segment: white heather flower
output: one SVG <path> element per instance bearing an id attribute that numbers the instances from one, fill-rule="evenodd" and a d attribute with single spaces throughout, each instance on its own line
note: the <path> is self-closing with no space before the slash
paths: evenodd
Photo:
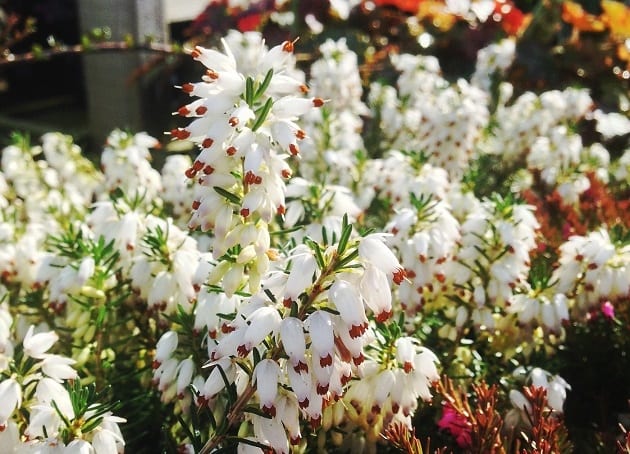
<path id="1" fill-rule="evenodd" d="M 306 346 L 305 335 L 302 321 L 300 319 L 293 317 L 288 317 L 283 319 L 280 325 L 280 335 L 283 347 L 293 367 L 297 372 L 308 367 L 306 363 Z"/>
<path id="2" fill-rule="evenodd" d="M 159 147 L 159 142 L 145 133 L 140 133 L 133 135 L 120 130 L 114 130 L 107 139 L 106 146 L 101 156 L 101 165 L 105 177 L 104 190 L 110 192 L 121 190 L 128 198 L 141 197 L 149 204 L 158 199 L 157 195 L 161 189 L 161 181 L 159 172 L 152 167 L 150 162 L 151 156 L 149 149 Z"/>
<path id="3" fill-rule="evenodd" d="M 333 323 L 330 314 L 324 311 L 318 310 L 309 315 L 305 322 L 305 326 L 307 327 L 310 337 L 312 343 L 311 347 L 319 358 L 314 358 L 314 362 L 318 362 L 323 366 L 332 364 L 332 357 L 334 349 Z"/>
<path id="4" fill-rule="evenodd" d="M 11 378 L 9 378 L 0 382 L 0 427 L 5 427 L 9 419 L 15 410 L 21 407 L 22 403 L 22 389 L 18 382 Z"/>
<path id="5" fill-rule="evenodd" d="M 78 378 L 77 377 L 77 373 L 71 366 L 77 362 L 73 359 L 64 357 L 59 355 L 52 355 L 46 354 L 41 362 L 42 371 L 49 377 L 58 381 Z"/>
<path id="6" fill-rule="evenodd" d="M 516 50 L 516 44 L 515 39 L 507 38 L 495 43 L 493 43 L 484 48 L 480 49 L 477 54 L 477 59 L 474 73 L 471 78 L 471 83 L 486 91 L 490 91 L 493 77 L 497 75 L 502 75 L 511 64 L 514 58 Z"/>
<path id="7" fill-rule="evenodd" d="M 260 402 L 260 406 L 262 410 L 268 413 L 272 416 L 275 416 L 276 411 L 275 406 L 275 402 L 278 392 L 278 382 L 280 374 L 280 367 L 276 361 L 269 359 L 262 359 L 256 366 L 254 370 L 254 377 L 253 381 L 256 386 L 257 391 Z"/>
<path id="8" fill-rule="evenodd" d="M 367 328 L 368 323 L 361 295 L 356 287 L 349 282 L 339 278 L 338 277 L 328 291 L 329 300 L 334 304 L 344 322 L 350 327 L 350 335 L 354 338 L 361 336 Z"/>
<path id="9" fill-rule="evenodd" d="M 368 262 L 378 268 L 392 278 L 396 284 L 400 284 L 405 277 L 405 273 L 398 260 L 391 250 L 386 246 L 384 242 L 386 234 L 375 234 L 368 234 L 360 240 L 358 251 L 360 258 Z"/>
<path id="10" fill-rule="evenodd" d="M 174 331 L 168 331 L 161 336 L 157 343 L 156 348 L 156 352 L 154 356 L 155 361 L 160 364 L 169 358 L 177 348 L 178 342 L 178 334 Z"/>
<path id="11" fill-rule="evenodd" d="M 28 330 L 26 335 L 23 341 L 23 345 L 25 354 L 33 358 L 40 359 L 44 358 L 46 356 L 46 352 L 56 343 L 59 338 L 57 334 L 53 331 L 45 332 L 34 334 L 33 333 L 35 327 L 31 325 Z"/>

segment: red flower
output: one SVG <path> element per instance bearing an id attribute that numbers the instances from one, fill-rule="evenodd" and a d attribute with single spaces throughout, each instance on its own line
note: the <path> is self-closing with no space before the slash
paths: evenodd
<path id="1" fill-rule="evenodd" d="M 527 15 L 517 8 L 511 0 L 496 0 L 493 17 L 496 21 L 500 21 L 501 26 L 506 34 L 513 36 L 519 34 L 527 25 L 529 19 Z"/>

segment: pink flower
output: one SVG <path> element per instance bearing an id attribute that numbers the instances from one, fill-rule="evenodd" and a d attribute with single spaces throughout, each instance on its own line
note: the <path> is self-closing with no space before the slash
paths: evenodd
<path id="1" fill-rule="evenodd" d="M 605 301 L 601 306 L 601 311 L 604 317 L 608 319 L 609 320 L 613 320 L 615 317 L 615 310 L 613 304 L 609 301 Z"/>
<path id="2" fill-rule="evenodd" d="M 443 413 L 441 418 L 438 422 L 438 426 L 442 429 L 446 430 L 454 436 L 458 445 L 463 448 L 470 447 L 472 442 L 471 437 L 471 424 L 467 419 L 453 408 L 451 404 L 446 403 L 443 408 Z"/>

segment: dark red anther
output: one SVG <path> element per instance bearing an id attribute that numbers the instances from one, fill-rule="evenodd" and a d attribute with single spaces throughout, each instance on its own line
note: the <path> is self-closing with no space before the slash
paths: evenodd
<path id="1" fill-rule="evenodd" d="M 203 173 L 206 175 L 209 175 L 213 173 L 215 169 L 211 166 L 210 165 L 206 165 L 203 169 Z"/>
<path id="2" fill-rule="evenodd" d="M 383 311 L 377 315 L 376 318 L 377 321 L 382 323 L 388 320 L 392 315 L 392 311 Z"/>
<path id="3" fill-rule="evenodd" d="M 299 154 L 299 149 L 297 146 L 297 145 L 292 143 L 292 144 L 289 145 L 289 150 L 291 154 L 291 155 L 296 156 Z"/>
<path id="4" fill-rule="evenodd" d="M 194 90 L 194 85 L 191 83 L 186 83 L 181 87 L 184 92 L 189 94 L 193 92 Z"/>
<path id="5" fill-rule="evenodd" d="M 320 98 L 313 98 L 312 102 L 315 107 L 320 107 L 324 105 L 324 100 L 323 100 Z"/>
<path id="6" fill-rule="evenodd" d="M 187 106 L 183 106 L 178 109 L 178 114 L 181 116 L 186 116 L 190 114 L 190 111 Z"/>
<path id="7" fill-rule="evenodd" d="M 358 357 L 353 357 L 353 362 L 355 366 L 358 366 L 363 363 L 365 358 L 363 354 L 361 352 Z"/>
<path id="8" fill-rule="evenodd" d="M 245 218 L 249 216 L 250 214 L 250 210 L 247 208 L 242 208 L 240 211 L 240 215 Z"/>
<path id="9" fill-rule="evenodd" d="M 195 113 L 198 115 L 204 115 L 207 111 L 208 110 L 206 106 L 200 106 L 195 109 Z"/>
<path id="10" fill-rule="evenodd" d="M 248 355 L 250 350 L 244 345 L 241 345 L 237 347 L 237 352 L 239 356 L 244 358 L 245 357 Z"/>
<path id="11" fill-rule="evenodd" d="M 202 144 L 201 144 L 203 148 L 209 148 L 213 145 L 214 141 L 213 139 L 209 138 L 205 138 L 202 142 Z"/>
<path id="12" fill-rule="evenodd" d="M 333 361 L 331 354 L 328 354 L 328 355 L 324 357 L 320 357 L 320 366 L 323 367 L 331 366 Z"/>
<path id="13" fill-rule="evenodd" d="M 398 268 L 393 274 L 393 279 L 394 283 L 398 284 L 398 285 L 402 283 L 402 282 L 406 276 L 405 270 L 401 268 Z"/>
<path id="14" fill-rule="evenodd" d="M 192 203 L 192 208 L 193 210 L 197 210 L 200 206 L 200 201 L 196 200 L 195 199 Z"/>
<path id="15" fill-rule="evenodd" d="M 231 146 L 226 149 L 226 151 L 227 155 L 232 156 L 237 152 L 237 149 L 233 146 Z"/>
<path id="16" fill-rule="evenodd" d="M 285 41 L 282 46 L 282 50 L 285 52 L 289 53 L 293 53 L 294 51 L 294 42 L 289 41 Z"/>
<path id="17" fill-rule="evenodd" d="M 194 168 L 192 166 L 185 171 L 185 175 L 189 178 L 191 179 L 195 177 L 196 176 L 196 172 Z"/>

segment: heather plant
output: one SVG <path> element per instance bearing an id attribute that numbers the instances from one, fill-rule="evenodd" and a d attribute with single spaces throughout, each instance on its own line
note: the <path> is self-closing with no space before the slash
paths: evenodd
<path id="1" fill-rule="evenodd" d="M 525 14 L 510 2 L 423 6 L 411 17 L 407 2 L 338 2 L 298 15 L 270 2 L 258 2 L 251 11 L 237 4 L 210 4 L 236 13 L 238 26 L 259 22 L 260 30 L 292 23 L 305 34 L 271 42 L 257 31 L 226 31 L 220 43 L 201 43 L 186 49 L 202 76 L 177 87 L 188 100 L 174 112 L 174 125 L 162 142 L 142 132 L 114 130 L 106 141 L 97 167 L 85 157 L 69 135 L 46 133 L 39 142 L 17 133 L 2 153 L 0 186 L 0 445 L 14 452 L 222 452 L 569 452 L 575 447 L 627 450 L 627 430 L 619 427 L 630 396 L 625 348 L 630 326 L 630 238 L 627 215 L 629 136 L 627 112 L 605 112 L 588 88 L 568 86 L 531 91 L 518 85 L 513 71 L 529 26 L 538 27 L 541 16 Z M 475 66 L 465 77 L 448 75 L 440 58 L 381 39 L 387 30 L 376 24 L 364 33 L 370 45 L 324 35 L 326 30 L 357 17 L 385 17 L 419 45 L 473 26 L 501 33 L 478 52 Z M 583 405 L 596 390 L 604 414 L 589 419 Z M 160 170 L 151 160 L 155 153 L 168 153 Z M 563 14 L 575 22 L 576 7 L 568 2 Z M 613 38 L 622 32 L 608 21 Z M 314 52 L 305 60 L 300 46 Z M 438 30 L 421 25 L 429 18 Z M 584 134 L 587 124 L 599 135 Z"/>

